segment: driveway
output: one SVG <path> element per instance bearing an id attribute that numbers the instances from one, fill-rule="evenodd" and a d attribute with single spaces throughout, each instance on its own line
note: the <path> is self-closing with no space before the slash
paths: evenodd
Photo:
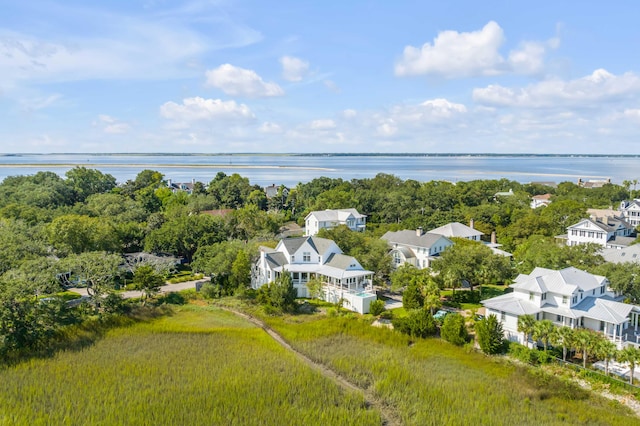
<path id="1" fill-rule="evenodd" d="M 188 289 L 196 289 L 196 283 L 203 281 L 208 281 L 211 279 L 209 277 L 205 277 L 199 280 L 190 281 L 174 284 L 166 284 L 160 287 L 159 293 L 163 294 L 166 293 L 177 292 Z M 126 299 L 134 298 L 138 298 L 142 296 L 142 291 L 132 290 L 130 291 L 125 291 L 121 293 L 122 297 Z M 67 290 L 73 292 L 80 294 L 82 296 L 88 296 L 87 289 L 85 288 L 71 288 Z"/>

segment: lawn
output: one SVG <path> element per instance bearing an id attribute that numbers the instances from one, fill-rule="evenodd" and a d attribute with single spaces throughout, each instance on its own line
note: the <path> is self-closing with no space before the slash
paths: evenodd
<path id="1" fill-rule="evenodd" d="M 374 394 L 405 425 L 459 425 L 463 424 L 520 425 L 559 424 L 627 425 L 636 420 L 628 410 L 618 404 L 592 395 L 570 383 L 552 377 L 539 370 L 511 364 L 502 359 L 490 358 L 478 353 L 466 351 L 438 339 L 412 341 L 407 337 L 390 330 L 371 327 L 367 322 L 338 317 L 332 318 L 315 315 L 300 321 L 299 317 L 266 318 L 270 325 L 279 332 L 296 348 Z"/>
<path id="2" fill-rule="evenodd" d="M 263 330 L 232 314 L 215 308 L 189 305 L 175 308 L 174 314 L 151 321 L 113 329 L 95 344 L 79 351 L 60 352 L 53 358 L 32 360 L 0 370 L 0 424 L 61 425 L 85 424 L 96 425 L 188 425 L 211 424 L 239 425 L 324 424 L 351 424 L 374 425 L 382 423 L 379 413 L 365 407 L 363 396 L 343 389 L 311 368 L 273 341 Z"/>

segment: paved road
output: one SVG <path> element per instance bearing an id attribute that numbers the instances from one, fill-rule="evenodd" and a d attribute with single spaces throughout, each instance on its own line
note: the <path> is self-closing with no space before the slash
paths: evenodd
<path id="1" fill-rule="evenodd" d="M 208 276 L 199 280 L 189 281 L 181 283 L 173 284 L 166 284 L 160 287 L 159 293 L 167 293 L 176 292 L 188 289 L 192 289 L 196 287 L 196 283 L 202 281 L 207 281 L 211 279 Z M 122 297 L 126 299 L 133 298 L 138 298 L 142 296 L 142 292 L 135 290 L 133 291 L 126 291 L 121 293 Z M 71 288 L 67 290 L 73 292 L 80 294 L 82 296 L 88 296 L 87 289 L 85 288 Z"/>

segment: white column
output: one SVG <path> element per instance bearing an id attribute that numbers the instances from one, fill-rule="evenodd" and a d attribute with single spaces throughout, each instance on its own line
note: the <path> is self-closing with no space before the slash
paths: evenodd
<path id="1" fill-rule="evenodd" d="M 614 324 L 613 327 L 613 342 L 617 341 L 616 340 L 617 325 Z"/>

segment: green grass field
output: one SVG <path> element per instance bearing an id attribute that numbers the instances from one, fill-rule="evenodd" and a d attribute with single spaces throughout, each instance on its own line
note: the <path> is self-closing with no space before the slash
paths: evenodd
<path id="1" fill-rule="evenodd" d="M 409 338 L 389 330 L 371 327 L 368 323 L 351 319 L 310 316 L 265 318 L 273 328 L 281 333 L 293 346 L 362 387 L 372 391 L 376 397 L 407 425 L 541 425 L 570 424 L 609 425 L 627 425 L 639 422 L 626 407 L 592 395 L 570 383 L 561 381 L 538 370 L 517 366 L 476 353 L 468 353 L 463 349 L 437 339 L 421 340 L 411 343 Z"/>
<path id="2" fill-rule="evenodd" d="M 243 319 L 219 309 L 188 305 L 176 308 L 174 314 L 151 321 L 113 329 L 93 345 L 78 351 L 59 352 L 54 358 L 32 360 L 0 370 L 0 424 L 23 425 L 278 425 L 350 424 L 373 425 L 382 423 L 379 413 L 366 408 L 362 395 L 345 391 L 278 345 L 263 331 Z"/>

